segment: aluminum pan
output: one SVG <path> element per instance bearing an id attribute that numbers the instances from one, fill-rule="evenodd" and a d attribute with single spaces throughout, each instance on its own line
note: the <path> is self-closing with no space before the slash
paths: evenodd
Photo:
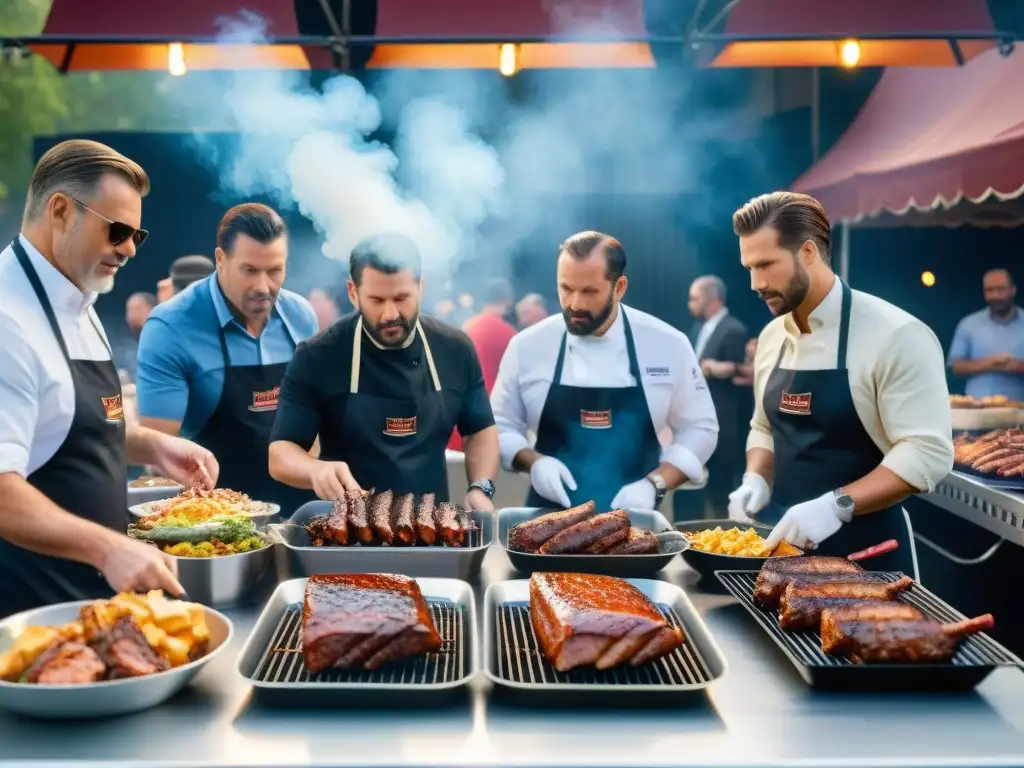
<path id="1" fill-rule="evenodd" d="M 274 568 L 274 551 L 276 545 L 272 543 L 262 549 L 243 553 L 213 557 L 176 557 L 178 568 L 178 579 L 191 600 L 209 606 L 231 606 L 243 599 L 258 585 L 265 574 Z"/>
<path id="2" fill-rule="evenodd" d="M 0 708 L 17 714 L 46 719 L 76 719 L 104 717 L 134 713 L 162 703 L 188 685 L 201 670 L 230 644 L 234 631 L 232 621 L 217 611 L 204 606 L 210 637 L 210 649 L 204 657 L 188 664 L 148 676 L 80 685 L 33 685 L 0 681 Z M 87 600 L 52 605 L 15 614 L 0 621 L 0 653 L 9 648 L 28 625 L 62 625 L 78 618 L 80 609 L 94 602 Z"/>
<path id="3" fill-rule="evenodd" d="M 728 665 L 725 657 L 683 589 L 671 583 L 648 579 L 625 579 L 656 604 L 670 606 L 680 618 L 688 641 L 695 646 L 710 674 L 706 682 L 685 685 L 661 684 L 544 683 L 519 683 L 499 676 L 496 617 L 498 608 L 503 604 L 529 602 L 529 579 L 495 582 L 486 590 L 483 609 L 484 613 L 483 671 L 494 684 L 527 692 L 590 694 L 631 695 L 639 693 L 659 694 L 693 692 L 705 689 L 727 673 Z"/>
<path id="4" fill-rule="evenodd" d="M 666 567 L 679 552 L 637 555 L 552 555 L 523 553 L 510 550 L 507 543 L 509 530 L 515 525 L 551 512 L 537 508 L 507 508 L 499 510 L 497 539 L 500 547 L 505 550 L 514 568 L 523 573 L 531 573 L 537 571 L 561 571 L 591 573 L 627 578 L 639 578 L 652 576 Z M 658 511 L 632 509 L 627 511 L 632 525 L 650 530 L 655 534 L 674 531 L 670 522 Z"/>
<path id="5" fill-rule="evenodd" d="M 425 598 L 449 600 L 465 611 L 466 622 L 463 633 L 469 660 L 468 673 L 464 676 L 447 683 L 364 683 L 332 682 L 298 683 L 261 681 L 254 678 L 262 657 L 272 639 L 282 615 L 289 605 L 303 602 L 308 578 L 297 578 L 280 583 L 271 596 L 252 629 L 238 657 L 236 671 L 247 683 L 260 690 L 297 693 L 301 696 L 326 692 L 332 692 L 336 694 L 409 691 L 428 692 L 442 692 L 462 687 L 471 681 L 479 671 L 479 655 L 475 601 L 472 587 L 464 581 L 446 578 L 415 578 Z"/>

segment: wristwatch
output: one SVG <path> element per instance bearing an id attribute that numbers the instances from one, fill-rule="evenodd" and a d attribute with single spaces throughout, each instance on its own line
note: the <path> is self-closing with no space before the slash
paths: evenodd
<path id="1" fill-rule="evenodd" d="M 655 507 L 658 507 L 666 494 L 667 490 L 667 484 L 663 478 L 656 472 L 652 472 L 645 477 L 654 486 L 656 494 L 655 497 Z"/>
<path id="2" fill-rule="evenodd" d="M 846 493 L 844 488 L 840 487 L 833 491 L 833 499 L 834 505 L 837 515 L 842 522 L 847 523 L 851 521 L 855 510 L 855 504 L 853 499 Z"/>
<path id="3" fill-rule="evenodd" d="M 468 486 L 467 493 L 475 489 L 482 492 L 490 499 L 492 499 L 495 491 L 495 484 L 489 479 L 484 479 L 473 482 Z"/>

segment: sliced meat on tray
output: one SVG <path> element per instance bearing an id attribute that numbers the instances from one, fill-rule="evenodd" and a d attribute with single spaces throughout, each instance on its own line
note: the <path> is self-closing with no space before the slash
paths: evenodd
<path id="1" fill-rule="evenodd" d="M 463 542 L 465 535 L 459 523 L 458 518 L 459 509 L 455 504 L 448 502 L 442 502 L 435 507 L 435 525 L 444 543 L 449 546 L 460 546 Z"/>
<path id="2" fill-rule="evenodd" d="M 371 543 L 374 538 L 373 530 L 370 523 L 367 498 L 369 494 L 362 491 L 347 491 L 346 500 L 348 511 L 348 522 L 351 532 L 360 543 L 367 544 Z"/>
<path id="3" fill-rule="evenodd" d="M 375 534 L 382 541 L 389 545 L 394 544 L 394 532 L 391 525 L 391 507 L 393 496 L 392 490 L 387 490 L 372 497 L 369 506 L 369 518 L 370 524 Z"/>
<path id="4" fill-rule="evenodd" d="M 347 545 L 349 541 L 348 508 L 347 498 L 344 497 L 335 501 L 323 527 L 323 539 L 338 545 Z"/>
<path id="5" fill-rule="evenodd" d="M 374 670 L 388 662 L 439 650 L 442 643 L 418 583 L 405 576 L 385 574 L 356 574 L 334 575 L 312 575 L 307 582 L 303 608 L 302 647 L 305 664 L 313 674 L 332 668 Z"/>
<path id="6" fill-rule="evenodd" d="M 636 666 L 669 654 L 685 642 L 682 630 L 672 626 L 640 591 L 624 580 L 600 575 L 568 573 L 533 573 L 529 583 L 531 623 L 543 654 L 556 670 L 563 672 L 582 666 L 594 666 L 599 669 L 607 669 L 624 664 Z"/>
<path id="7" fill-rule="evenodd" d="M 596 507 L 594 501 L 589 501 L 584 504 L 562 511 L 543 515 L 537 518 L 525 521 L 514 526 L 508 532 L 508 546 L 510 550 L 532 553 L 537 552 L 542 545 L 558 533 L 584 520 L 594 514 Z"/>
<path id="8" fill-rule="evenodd" d="M 792 557 L 767 559 L 762 566 L 755 584 L 754 599 L 765 608 L 776 608 L 789 583 L 797 580 L 804 581 L 851 581 L 861 579 L 867 581 L 871 580 L 859 566 L 846 558 L 817 556 Z"/>
<path id="9" fill-rule="evenodd" d="M 614 547 L 628 539 L 631 529 L 627 527 L 616 530 L 580 551 L 579 554 L 585 554 L 589 555 L 602 554 L 607 552 Z"/>
<path id="10" fill-rule="evenodd" d="M 414 545 L 417 541 L 415 525 L 415 496 L 411 492 L 395 497 L 391 509 L 391 526 L 395 535 L 396 543 L 404 545 Z"/>
<path id="11" fill-rule="evenodd" d="M 153 650 L 134 617 L 129 614 L 118 617 L 110 630 L 103 630 L 98 638 L 92 642 L 91 646 L 107 668 L 107 679 L 113 679 L 147 676 L 170 668 L 169 662 Z"/>
<path id="12" fill-rule="evenodd" d="M 656 536 L 650 531 L 631 527 L 625 540 L 606 551 L 606 554 L 615 555 L 627 555 L 658 554 L 660 550 L 660 545 Z"/>
<path id="13" fill-rule="evenodd" d="M 857 663 L 921 663 L 942 664 L 949 663 L 968 634 L 986 631 L 993 626 L 993 617 L 989 614 L 953 624 L 945 624 L 929 619 L 869 619 L 853 614 L 853 618 L 839 612 L 846 609 L 838 609 L 834 615 L 830 609 L 822 614 L 822 649 L 827 653 L 844 656 Z"/>
<path id="14" fill-rule="evenodd" d="M 586 519 L 556 534 L 543 544 L 539 550 L 541 554 L 567 554 L 578 553 L 617 531 L 628 530 L 630 524 L 627 512 L 623 510 L 614 511 Z"/>
<path id="15" fill-rule="evenodd" d="M 891 601 L 901 592 L 911 588 L 913 581 L 910 577 L 905 577 L 893 583 L 875 582 L 812 582 L 808 583 L 794 582 L 788 585 L 779 603 L 779 622 L 781 627 L 788 630 L 819 628 L 822 610 L 828 608 L 858 606 L 867 601 Z"/>
<path id="16" fill-rule="evenodd" d="M 437 540 L 437 532 L 434 514 L 435 496 L 432 492 L 422 496 L 417 508 L 415 524 L 418 539 L 421 543 L 431 546 L 435 545 Z"/>
<path id="17" fill-rule="evenodd" d="M 94 650 L 83 643 L 71 641 L 53 645 L 42 653 L 33 663 L 25 674 L 27 682 L 44 685 L 86 684 L 99 681 L 105 676 L 106 666 Z"/>

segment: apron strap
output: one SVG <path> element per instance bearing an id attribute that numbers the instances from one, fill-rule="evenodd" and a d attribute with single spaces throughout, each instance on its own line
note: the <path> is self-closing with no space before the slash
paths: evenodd
<path id="1" fill-rule="evenodd" d="M 356 394 L 358 390 L 360 373 L 361 351 L 363 331 L 362 317 L 360 316 L 357 321 L 352 355 L 352 368 L 350 376 L 350 394 Z M 432 354 L 426 335 L 423 331 L 419 318 L 417 318 L 415 329 L 422 339 L 429 372 L 431 376 L 435 391 L 441 391 L 441 386 Z"/>
<path id="2" fill-rule="evenodd" d="M 847 369 L 847 354 L 852 298 L 852 292 L 847 283 L 839 277 L 842 288 L 842 298 L 841 317 L 838 346 L 837 361 L 837 369 L 842 370 Z"/>
<path id="3" fill-rule="evenodd" d="M 441 391 L 441 387 L 435 364 L 433 359 L 431 350 L 426 335 L 423 331 L 419 318 L 417 318 L 416 325 L 416 331 L 420 334 L 423 344 L 426 358 L 430 374 L 434 385 L 435 391 Z"/>
<path id="4" fill-rule="evenodd" d="M 637 386 L 642 386 L 642 381 L 640 373 L 640 369 L 633 336 L 628 318 L 621 304 L 618 310 L 622 313 L 629 365 L 630 374 L 634 377 Z"/>
<path id="5" fill-rule="evenodd" d="M 57 340 L 66 361 L 70 363 L 71 360 L 67 346 L 55 315 L 50 301 L 43 287 L 36 271 L 23 247 L 16 236 L 11 245 L 13 252 L 26 275 L 33 289 L 42 308 L 53 333 Z"/>

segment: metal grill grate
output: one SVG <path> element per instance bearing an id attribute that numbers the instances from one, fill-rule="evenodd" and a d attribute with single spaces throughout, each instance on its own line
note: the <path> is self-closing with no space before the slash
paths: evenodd
<path id="1" fill-rule="evenodd" d="M 469 674 L 468 650 L 464 638 L 465 615 L 463 609 L 450 601 L 427 599 L 428 608 L 443 643 L 439 651 L 392 663 L 374 671 L 358 670 L 330 670 L 317 674 L 311 674 L 305 665 L 301 649 L 302 603 L 290 604 L 283 613 L 253 675 L 255 681 L 270 683 L 299 684 L 328 684 L 429 685 L 453 683 Z"/>
<path id="2" fill-rule="evenodd" d="M 615 685 L 654 685 L 677 686 L 705 685 L 713 680 L 707 664 L 688 637 L 684 645 L 665 657 L 638 667 L 624 666 L 602 671 L 590 667 L 561 672 L 556 671 L 540 651 L 530 618 L 528 601 L 498 605 L 496 627 L 496 646 L 498 676 L 518 684 Z M 686 631 L 674 609 L 666 605 L 657 605 L 658 609 L 669 623 Z"/>
<path id="3" fill-rule="evenodd" d="M 820 635 L 815 630 L 793 631 L 783 630 L 778 623 L 778 610 L 763 608 L 752 598 L 758 572 L 720 571 L 716 575 L 730 593 L 748 610 L 773 639 L 791 655 L 796 662 L 807 667 L 855 667 L 863 669 L 866 665 L 857 664 L 845 658 L 827 654 L 822 651 Z M 917 668 L 980 667 L 1019 663 L 1016 658 L 986 635 L 970 635 L 962 644 L 950 664 L 912 665 Z M 915 583 L 910 590 L 900 593 L 897 599 L 919 609 L 925 616 L 947 623 L 962 621 L 964 617 L 923 587 Z M 882 580 L 892 584 L 905 574 L 892 572 L 868 572 Z M 884 665 L 888 668 L 902 665 Z"/>

